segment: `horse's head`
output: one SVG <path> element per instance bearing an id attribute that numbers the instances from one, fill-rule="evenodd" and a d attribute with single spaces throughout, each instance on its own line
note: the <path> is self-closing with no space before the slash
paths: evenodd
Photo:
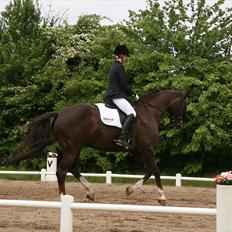
<path id="1" fill-rule="evenodd" d="M 171 125 L 174 126 L 179 127 L 183 120 L 184 119 L 186 110 L 185 99 L 187 95 L 182 92 L 178 90 L 172 89 L 163 89 L 159 90 L 156 90 L 142 97 L 142 98 L 138 101 L 144 103 L 149 106 L 149 107 L 154 108 L 162 114 L 162 115 L 167 111 L 171 119 Z"/>
<path id="2" fill-rule="evenodd" d="M 171 121 L 171 125 L 177 127 L 179 127 L 183 121 L 184 118 L 186 113 L 185 95 L 184 93 L 178 91 L 178 95 L 173 99 L 170 102 L 167 108 L 167 110 L 170 116 Z"/>

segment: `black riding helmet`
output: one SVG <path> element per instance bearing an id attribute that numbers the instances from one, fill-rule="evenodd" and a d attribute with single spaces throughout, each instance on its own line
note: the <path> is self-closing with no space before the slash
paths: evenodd
<path id="1" fill-rule="evenodd" d="M 114 51 L 114 55 L 118 55 L 116 56 L 121 55 L 127 55 L 129 58 L 130 54 L 129 56 L 129 51 L 127 47 L 124 45 L 117 45 Z"/>

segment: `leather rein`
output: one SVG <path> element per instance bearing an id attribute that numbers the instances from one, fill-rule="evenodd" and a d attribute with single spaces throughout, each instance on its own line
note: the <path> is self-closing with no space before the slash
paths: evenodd
<path id="1" fill-rule="evenodd" d="M 142 99 L 139 101 L 141 101 L 152 108 L 153 108 L 158 111 L 162 114 L 164 114 L 164 111 L 159 108 L 158 107 L 153 105 L 146 101 Z"/>
<path id="2" fill-rule="evenodd" d="M 156 109 L 158 111 L 162 114 L 166 113 L 165 112 L 165 111 L 160 109 L 159 107 L 155 106 L 148 102 L 142 99 L 139 100 L 141 101 L 152 108 Z M 182 99 L 179 97 L 175 99 L 171 101 L 172 102 L 168 105 L 167 109 L 168 108 L 175 103 L 180 100 Z"/>

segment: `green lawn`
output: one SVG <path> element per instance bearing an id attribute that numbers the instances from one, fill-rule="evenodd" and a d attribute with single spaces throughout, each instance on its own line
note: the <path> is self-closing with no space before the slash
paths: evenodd
<path id="1" fill-rule="evenodd" d="M 12 174 L 0 174 L 0 179 L 17 180 L 39 181 L 40 181 L 40 175 L 36 175 Z M 182 186 L 186 186 L 205 187 L 215 187 L 215 183 L 214 182 L 196 181 L 192 181 L 182 180 Z M 137 182 L 139 180 L 137 179 L 127 178 L 123 178 L 113 177 L 112 179 L 112 183 L 125 183 L 132 184 Z M 105 177 L 85 177 L 89 182 L 96 183 L 105 183 Z M 175 180 L 161 180 L 163 185 L 175 186 Z M 75 178 L 71 176 L 67 176 L 66 181 L 71 182 L 75 182 L 76 180 Z M 146 184 L 154 184 L 156 180 L 152 179 L 146 182 Z"/>

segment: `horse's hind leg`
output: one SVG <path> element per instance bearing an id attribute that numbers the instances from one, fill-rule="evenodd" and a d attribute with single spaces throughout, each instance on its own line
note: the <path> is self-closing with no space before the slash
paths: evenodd
<path id="1" fill-rule="evenodd" d="M 136 190 L 142 187 L 142 186 L 145 182 L 148 178 L 149 179 L 152 174 L 153 173 L 147 172 L 144 177 L 137 182 L 132 186 L 128 186 L 126 189 L 126 195 L 128 196 L 134 192 Z"/>
<path id="2" fill-rule="evenodd" d="M 142 187 L 142 186 L 146 181 L 147 180 L 149 179 L 152 174 L 152 172 L 148 170 L 147 171 L 144 177 L 137 182 L 132 186 L 128 186 L 126 189 L 126 194 L 127 196 L 131 194 L 136 190 Z M 134 153 L 134 157 L 135 157 L 138 163 L 140 163 L 144 161 L 140 159 L 142 158 L 141 157 L 139 153 Z"/>
<path id="3" fill-rule="evenodd" d="M 86 196 L 89 200 L 94 201 L 95 197 L 95 194 L 92 188 L 91 187 L 90 183 L 83 177 L 77 169 L 77 165 L 76 164 L 74 170 L 73 168 L 70 170 L 73 175 L 74 176 L 79 180 L 86 190 L 87 191 L 87 195 Z"/>
<path id="4" fill-rule="evenodd" d="M 74 162 L 76 158 L 76 150 L 72 150 L 68 151 L 64 151 L 63 155 L 62 153 L 62 158 L 60 162 L 59 163 L 58 168 L 56 174 L 58 182 L 59 189 L 59 193 L 60 195 L 64 195 L 66 194 L 65 185 L 65 180 L 67 173 L 73 165 Z"/>

